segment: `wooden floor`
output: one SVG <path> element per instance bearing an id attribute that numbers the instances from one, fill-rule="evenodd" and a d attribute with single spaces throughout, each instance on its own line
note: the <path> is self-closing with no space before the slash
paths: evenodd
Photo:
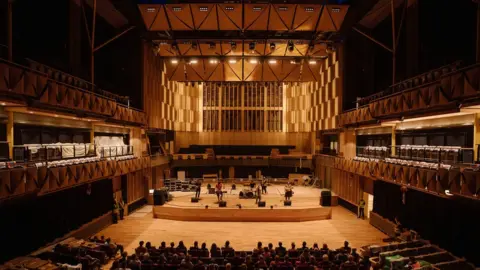
<path id="1" fill-rule="evenodd" d="M 298 247 L 304 240 L 310 245 L 316 242 L 320 244 L 326 243 L 332 248 L 342 247 L 343 241 L 348 240 L 354 248 L 369 244 L 380 244 L 385 235 L 373 227 L 365 220 L 357 219 L 355 215 L 340 206 L 332 207 L 333 212 L 331 220 L 299 222 L 295 223 L 281 222 L 272 223 L 268 222 L 196 222 L 156 219 L 152 218 L 152 206 L 146 206 L 116 224 L 109 226 L 97 235 L 103 235 L 124 246 L 128 252 L 132 252 L 140 240 L 149 241 L 157 247 L 161 241 L 176 242 L 183 240 L 188 247 L 195 241 L 206 242 L 209 247 L 214 242 L 222 246 L 227 239 L 236 250 L 250 250 L 256 246 L 257 240 L 266 243 L 272 242 L 275 246 L 278 241 L 282 241 L 286 247 L 292 242 L 296 242 Z"/>

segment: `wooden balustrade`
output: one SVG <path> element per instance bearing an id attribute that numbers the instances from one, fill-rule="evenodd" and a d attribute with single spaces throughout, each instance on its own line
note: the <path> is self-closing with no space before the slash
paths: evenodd
<path id="1" fill-rule="evenodd" d="M 469 67 L 440 76 L 435 80 L 429 83 L 384 97 L 372 101 L 366 106 L 361 107 L 355 110 L 345 112 L 337 116 L 340 127 L 365 123 L 373 122 L 379 119 L 398 118 L 407 115 L 423 114 L 431 112 L 443 112 L 457 108 L 457 104 L 464 102 L 468 103 L 469 99 L 480 96 L 480 65 L 477 64 Z"/>
<path id="2" fill-rule="evenodd" d="M 0 170 L 0 200 L 29 193 L 36 193 L 40 195 L 53 192 L 84 183 L 122 175 L 141 170 L 148 170 L 150 166 L 150 157 L 143 157 L 127 160 L 101 160 L 94 162 L 57 167 L 33 167 L 6 169 Z"/>
<path id="3" fill-rule="evenodd" d="M 387 181 L 396 183 L 400 185 L 407 185 L 408 187 L 444 196 L 447 190 L 452 194 L 475 198 L 480 194 L 480 171 L 475 171 L 471 169 L 456 168 L 446 169 L 445 168 L 433 169 L 403 165 L 388 163 L 382 160 L 373 160 L 368 162 L 342 158 L 343 157 L 317 156 L 318 162 L 322 165 L 345 171 L 369 178 Z"/>
<path id="4" fill-rule="evenodd" d="M 8 98 L 19 100 L 25 97 L 40 101 L 32 106 L 44 106 L 54 108 L 82 112 L 109 118 L 116 121 L 142 125 L 146 123 L 146 117 L 144 112 L 132 109 L 119 104 L 114 100 L 85 90 L 77 87 L 48 78 L 47 74 L 34 70 L 3 60 L 0 63 L 0 92 L 6 93 Z"/>

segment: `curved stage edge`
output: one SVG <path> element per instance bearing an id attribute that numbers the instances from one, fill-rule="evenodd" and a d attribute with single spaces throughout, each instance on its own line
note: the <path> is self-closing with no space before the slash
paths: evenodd
<path id="1" fill-rule="evenodd" d="M 222 208 L 215 206 L 207 209 L 203 208 L 181 207 L 165 205 L 163 206 L 153 206 L 153 214 L 154 218 L 184 221 L 197 221 L 250 222 L 296 222 L 320 220 L 324 220 L 331 219 L 333 210 L 329 207 L 321 207 L 293 208 L 285 207 L 269 209 L 269 207 L 263 208 Z"/>

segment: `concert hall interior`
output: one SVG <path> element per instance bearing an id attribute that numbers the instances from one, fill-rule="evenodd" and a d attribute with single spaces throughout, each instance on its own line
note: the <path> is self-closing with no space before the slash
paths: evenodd
<path id="1" fill-rule="evenodd" d="M 0 245 L 0 269 L 112 269 L 153 270 L 160 269 L 211 270 L 418 269 L 457 270 L 480 269 L 480 198 L 480 0 L 48 0 L 0 0 Z"/>

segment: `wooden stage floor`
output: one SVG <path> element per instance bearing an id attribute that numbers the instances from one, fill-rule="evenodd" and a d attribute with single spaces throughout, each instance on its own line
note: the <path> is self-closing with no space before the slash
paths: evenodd
<path id="1" fill-rule="evenodd" d="M 157 247 L 162 241 L 178 243 L 181 239 L 188 246 L 192 245 L 194 241 L 206 242 L 209 247 L 214 242 L 221 246 L 228 239 L 236 250 L 252 250 L 258 241 L 277 244 L 281 240 L 288 248 L 291 242 L 295 242 L 299 246 L 303 240 L 312 245 L 315 241 L 319 244 L 326 243 L 332 248 L 342 247 L 344 241 L 348 240 L 354 248 L 370 244 L 382 244 L 382 239 L 388 237 L 369 224 L 367 220 L 357 219 L 354 214 L 340 206 L 332 207 L 332 219 L 326 220 L 298 222 L 207 222 L 166 220 L 153 218 L 152 211 L 152 206 L 145 206 L 118 223 L 110 226 L 101 231 L 97 235 L 104 235 L 123 245 L 129 253 L 133 251 L 140 240 L 149 241 Z"/>
<path id="2" fill-rule="evenodd" d="M 279 185 L 272 185 L 267 188 L 268 193 L 262 195 L 262 200 L 266 203 L 265 207 L 258 207 L 255 203 L 255 199 L 247 199 L 239 198 L 239 192 L 251 192 L 250 189 L 227 190 L 223 195 L 223 200 L 227 203 L 227 207 L 219 208 L 217 194 L 206 194 L 208 188 L 205 188 L 200 201 L 192 204 L 191 199 L 195 194 L 192 192 L 172 192 L 173 200 L 162 206 L 153 206 L 153 212 L 155 218 L 167 219 L 185 221 L 213 221 L 236 222 L 293 222 L 331 219 L 331 207 L 320 207 L 320 189 L 308 187 L 298 186 L 294 188 L 294 196 L 292 199 L 292 206 L 284 206 L 284 196 L 283 191 L 284 187 Z M 241 209 L 237 206 L 241 205 Z"/>

